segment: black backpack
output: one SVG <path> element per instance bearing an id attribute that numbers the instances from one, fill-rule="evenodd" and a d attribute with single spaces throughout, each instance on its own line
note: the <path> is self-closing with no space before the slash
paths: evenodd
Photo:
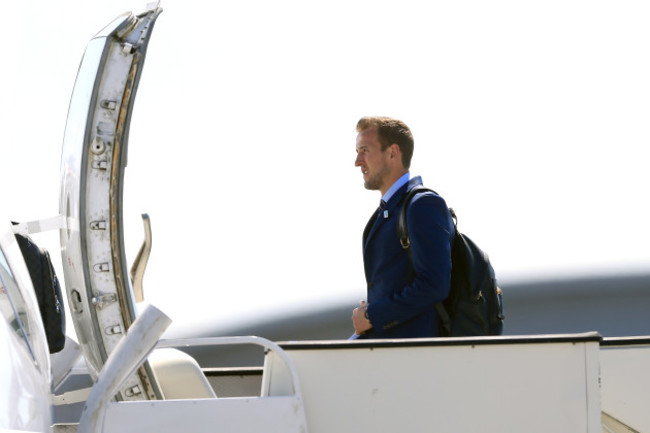
<path id="1" fill-rule="evenodd" d="M 47 250 L 38 246 L 27 235 L 15 234 L 18 244 L 23 255 L 34 287 L 46 335 L 50 353 L 60 352 L 65 346 L 65 314 L 61 288 L 53 267 L 50 256 Z"/>
<path id="2" fill-rule="evenodd" d="M 441 302 L 437 303 L 435 307 L 440 320 L 439 332 L 440 336 L 471 336 L 502 335 L 504 321 L 502 291 L 498 286 L 493 268 L 490 263 L 488 256 L 468 237 L 459 232 L 457 228 L 457 218 L 452 208 L 449 208 L 454 223 L 455 233 L 451 254 L 452 258 L 451 283 L 450 293 L 447 299 Z M 398 222 L 398 235 L 403 248 L 409 249 L 410 243 L 406 221 L 406 211 L 408 204 L 415 194 L 427 191 L 436 192 L 428 188 L 421 187 L 410 190 L 403 203 Z"/>

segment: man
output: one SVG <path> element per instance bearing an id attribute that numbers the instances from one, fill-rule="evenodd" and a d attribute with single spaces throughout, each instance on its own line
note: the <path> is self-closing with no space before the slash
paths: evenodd
<path id="1" fill-rule="evenodd" d="M 352 317 L 356 338 L 404 338 L 438 336 L 438 317 L 434 307 L 436 303 L 445 299 L 449 295 L 451 272 L 451 248 L 454 236 L 453 222 L 445 201 L 438 195 L 428 192 L 417 194 L 410 203 L 407 210 L 407 223 L 411 244 L 408 250 L 402 248 L 397 234 L 397 222 L 402 203 L 408 191 L 422 184 L 421 177 L 410 178 L 409 168 L 414 147 L 414 141 L 410 130 L 402 121 L 386 117 L 364 117 L 358 121 L 356 145 L 357 157 L 354 166 L 361 167 L 365 189 L 381 191 L 382 199 L 380 209 L 371 217 L 363 233 L 363 254 L 367 288 L 367 303 L 363 300 L 360 306 L 354 309 Z"/>

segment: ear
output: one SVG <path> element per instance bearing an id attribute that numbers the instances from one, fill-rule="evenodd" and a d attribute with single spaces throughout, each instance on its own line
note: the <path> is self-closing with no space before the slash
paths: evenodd
<path id="1" fill-rule="evenodd" d="M 398 144 L 395 143 L 390 146 L 390 159 L 397 158 L 401 161 L 401 151 Z"/>

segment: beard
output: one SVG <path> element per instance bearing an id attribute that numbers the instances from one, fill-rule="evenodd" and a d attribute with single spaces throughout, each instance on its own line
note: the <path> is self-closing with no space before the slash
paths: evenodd
<path id="1" fill-rule="evenodd" d="M 383 166 L 385 167 L 380 168 L 376 173 L 370 174 L 368 178 L 364 183 L 364 187 L 369 190 L 380 190 L 381 187 L 389 171 L 387 167 Z"/>

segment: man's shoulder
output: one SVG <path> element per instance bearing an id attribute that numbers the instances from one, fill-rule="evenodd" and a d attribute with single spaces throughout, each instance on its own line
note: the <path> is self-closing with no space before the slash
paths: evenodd
<path id="1" fill-rule="evenodd" d="M 409 185 L 409 189 L 405 190 L 403 196 L 404 200 L 408 200 L 408 204 L 409 206 L 419 201 L 423 201 L 427 203 L 441 203 L 446 205 L 443 197 L 435 190 L 431 188 L 425 187 L 422 183 L 418 183 L 420 184 Z"/>
<path id="2" fill-rule="evenodd" d="M 424 220 L 434 221 L 443 227 L 451 227 L 451 215 L 445 199 L 434 190 L 422 186 L 412 188 L 408 193 L 414 192 L 412 196 L 406 204 L 406 218 L 409 224 L 412 222 L 421 222 Z M 405 194 L 405 199 L 409 196 Z"/>
<path id="3" fill-rule="evenodd" d="M 403 188 L 401 192 L 400 207 L 406 206 L 406 215 L 408 220 L 417 215 L 436 215 L 436 220 L 440 219 L 439 223 L 447 226 L 446 222 L 451 220 L 449 209 L 444 198 L 434 189 L 424 186 L 421 176 L 413 176 Z"/>
<path id="4" fill-rule="evenodd" d="M 442 198 L 442 196 L 433 188 L 425 186 L 422 180 L 421 176 L 414 176 L 405 184 L 401 190 L 403 197 L 405 197 L 409 194 L 413 193 L 414 196 L 427 195 L 431 195 L 436 196 Z"/>

